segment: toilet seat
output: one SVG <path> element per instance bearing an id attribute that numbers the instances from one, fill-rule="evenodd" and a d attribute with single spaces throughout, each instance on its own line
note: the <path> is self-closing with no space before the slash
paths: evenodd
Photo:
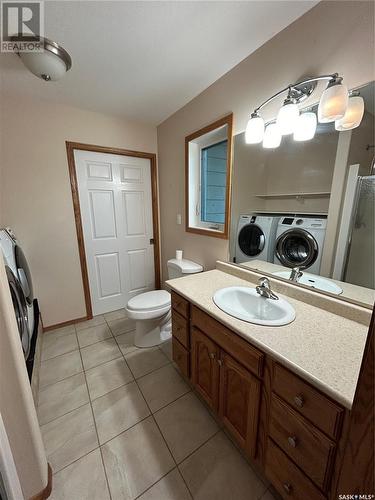
<path id="1" fill-rule="evenodd" d="M 170 293 L 164 290 L 154 290 L 156 291 L 145 292 L 130 299 L 126 307 L 128 317 L 135 320 L 144 319 L 152 319 L 161 317 L 169 312 L 171 305 L 171 297 Z"/>
<path id="2" fill-rule="evenodd" d="M 170 293 L 164 290 L 153 290 L 155 291 L 146 292 L 136 296 L 129 300 L 127 305 L 128 309 L 137 310 L 153 310 L 162 308 L 171 305 L 171 297 Z"/>

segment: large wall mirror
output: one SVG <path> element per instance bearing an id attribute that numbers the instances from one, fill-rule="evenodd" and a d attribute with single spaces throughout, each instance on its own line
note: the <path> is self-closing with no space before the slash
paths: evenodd
<path id="1" fill-rule="evenodd" d="M 190 135 L 185 138 L 186 203 L 186 231 L 211 236 L 228 239 L 229 235 L 231 179 L 232 153 L 232 114 L 231 114 Z"/>
<path id="2" fill-rule="evenodd" d="M 374 110 L 375 83 L 372 82 L 357 89 L 364 100 L 365 109 L 362 121 L 356 129 L 338 132 L 335 128 L 335 123 L 318 123 L 315 135 L 312 139 L 301 142 L 294 140 L 293 135 L 284 135 L 278 148 L 267 149 L 261 144 L 245 144 L 245 132 L 234 137 L 234 156 L 232 190 L 232 221 L 230 235 L 230 261 L 280 279 L 292 280 L 300 285 L 372 308 L 375 298 L 375 257 L 374 253 L 375 231 Z"/>

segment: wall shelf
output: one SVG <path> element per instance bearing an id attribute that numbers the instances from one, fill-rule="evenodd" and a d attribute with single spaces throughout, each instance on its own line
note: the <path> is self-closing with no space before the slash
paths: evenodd
<path id="1" fill-rule="evenodd" d="M 329 192 L 312 192 L 308 193 L 282 193 L 264 194 L 254 195 L 258 198 L 268 199 L 275 198 L 273 199 L 280 198 L 293 198 L 297 199 L 304 198 L 321 198 L 330 197 L 331 193 Z"/>

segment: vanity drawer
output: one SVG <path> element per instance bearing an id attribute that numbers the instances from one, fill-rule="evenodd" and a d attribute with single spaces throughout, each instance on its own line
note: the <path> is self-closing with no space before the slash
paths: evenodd
<path id="1" fill-rule="evenodd" d="M 189 319 L 189 302 L 185 299 L 173 291 L 171 293 L 171 299 L 172 309 L 173 309 L 179 313 L 184 317 L 188 319 Z"/>
<path id="2" fill-rule="evenodd" d="M 301 500 L 322 500 L 326 499 L 323 495 L 313 484 L 273 442 L 270 438 L 268 441 L 265 465 L 265 474 L 275 488 L 284 499 Z"/>
<path id="3" fill-rule="evenodd" d="M 305 419 L 275 395 L 273 393 L 271 403 L 269 430 L 269 435 L 276 443 L 316 484 L 324 490 L 327 488 L 333 459 L 335 450 L 335 444 L 328 438 Z"/>
<path id="4" fill-rule="evenodd" d="M 174 362 L 177 364 L 182 373 L 185 377 L 189 378 L 190 374 L 190 355 L 188 351 L 182 346 L 176 338 L 172 337 L 172 354 Z"/>
<path id="5" fill-rule="evenodd" d="M 196 307 L 192 305 L 191 318 L 191 323 L 198 328 L 229 354 L 233 356 L 236 360 L 253 373 L 259 377 L 262 377 L 263 369 L 264 355 L 254 347 L 235 333 Z"/>
<path id="6" fill-rule="evenodd" d="M 344 414 L 344 410 L 300 378 L 281 366 L 275 363 L 274 365 L 273 384 L 273 391 L 286 401 L 290 405 L 320 429 L 335 439 L 338 439 L 341 429 L 342 421 Z"/>
<path id="7" fill-rule="evenodd" d="M 172 309 L 172 335 L 184 346 L 189 350 L 189 320 L 180 315 L 179 313 Z"/>

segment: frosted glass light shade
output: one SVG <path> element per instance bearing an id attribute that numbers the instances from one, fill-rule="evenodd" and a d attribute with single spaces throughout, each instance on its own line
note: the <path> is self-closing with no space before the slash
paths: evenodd
<path id="1" fill-rule="evenodd" d="M 43 79 L 43 75 L 47 75 L 49 80 L 54 81 L 60 80 L 64 76 L 67 71 L 66 64 L 58 56 L 46 50 L 43 52 L 20 52 L 19 54 L 22 61 L 27 68 L 36 76 Z"/>
<path id="2" fill-rule="evenodd" d="M 264 120 L 258 115 L 252 116 L 247 123 L 245 134 L 245 142 L 248 144 L 257 144 L 262 142 L 264 134 Z"/>
<path id="3" fill-rule="evenodd" d="M 282 106 L 279 111 L 277 117 L 276 123 L 280 131 L 281 135 L 287 135 L 293 133 L 297 121 L 299 116 L 299 110 L 297 104 L 291 103 L 287 103 Z"/>
<path id="4" fill-rule="evenodd" d="M 326 123 L 338 120 L 343 117 L 346 111 L 348 103 L 348 91 L 346 86 L 341 83 L 328 87 L 323 93 L 320 100 L 318 108 L 318 119 L 320 123 Z"/>
<path id="5" fill-rule="evenodd" d="M 282 135 L 281 137 L 280 131 L 277 124 L 276 123 L 272 123 L 267 126 L 264 133 L 263 143 L 263 147 L 268 149 L 280 147 L 279 146 L 281 142 Z"/>
<path id="6" fill-rule="evenodd" d="M 317 125 L 317 118 L 315 113 L 311 112 L 307 112 L 300 115 L 296 123 L 295 130 L 294 129 L 293 139 L 296 141 L 304 141 L 311 140 L 314 136 L 316 131 Z"/>
<path id="7" fill-rule="evenodd" d="M 364 112 L 364 99 L 360 96 L 350 96 L 349 99 L 347 108 L 344 116 L 340 119 L 335 121 L 335 129 L 339 131 L 351 130 L 359 126 L 362 120 Z"/>

